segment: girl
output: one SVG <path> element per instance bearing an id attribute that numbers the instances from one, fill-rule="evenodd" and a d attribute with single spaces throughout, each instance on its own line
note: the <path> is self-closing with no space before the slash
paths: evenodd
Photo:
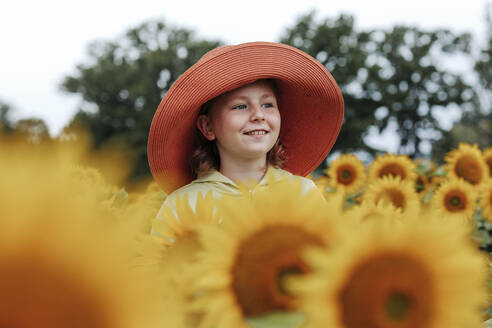
<path id="1" fill-rule="evenodd" d="M 343 100 L 337 84 L 325 67 L 309 55 L 293 47 L 277 43 L 265 42 L 252 42 L 231 46 L 223 46 L 210 51 L 179 77 L 165 95 L 154 116 L 150 130 L 148 144 L 148 156 L 151 171 L 156 181 L 169 195 L 163 204 L 175 212 L 176 198 L 188 194 L 190 205 L 194 207 L 198 194 L 211 191 L 215 199 L 226 194 L 240 196 L 239 183 L 249 183 L 249 191 L 252 197 L 256 189 L 267 187 L 268 177 L 301 179 L 306 188 L 316 188 L 312 181 L 303 177 L 311 172 L 324 160 L 335 141 L 340 129 L 343 117 Z"/>

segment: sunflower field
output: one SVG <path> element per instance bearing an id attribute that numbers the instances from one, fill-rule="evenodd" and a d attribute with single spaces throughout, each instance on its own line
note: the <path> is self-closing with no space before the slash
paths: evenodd
<path id="1" fill-rule="evenodd" d="M 413 160 L 404 155 L 382 154 L 367 166 L 353 154 L 344 154 L 331 161 L 323 175 L 309 177 L 317 187 L 308 189 L 297 179 L 270 180 L 266 189 L 244 197 L 214 199 L 210 193 L 201 196 L 194 202 L 186 196 L 177 200 L 176 212 L 161 206 L 167 195 L 152 181 L 128 191 L 122 185 L 128 170 L 123 157 L 109 150 L 94 154 L 83 137 L 60 139 L 48 143 L 34 144 L 11 137 L 0 139 L 1 204 L 0 255 L 0 327 L 92 327 L 96 328 L 155 327 L 196 327 L 211 328 L 250 327 L 417 328 L 486 327 L 491 313 L 490 254 L 492 250 L 492 148 L 480 150 L 476 145 L 463 144 L 447 153 L 442 165 L 426 160 Z"/>

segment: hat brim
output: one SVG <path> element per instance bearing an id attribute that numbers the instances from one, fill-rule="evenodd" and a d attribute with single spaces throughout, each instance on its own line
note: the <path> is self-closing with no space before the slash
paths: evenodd
<path id="1" fill-rule="evenodd" d="M 280 138 L 286 149 L 287 161 L 282 168 L 294 174 L 304 176 L 310 173 L 325 159 L 336 140 L 340 130 L 343 118 L 343 99 L 338 85 L 326 68 L 311 56 L 293 47 L 278 43 L 264 42 L 252 42 L 230 47 L 214 56 L 203 58 L 180 76 L 170 88 L 158 106 L 151 125 L 148 143 L 148 156 L 150 168 L 155 180 L 165 191 L 170 192 L 190 182 L 192 178 L 189 161 L 198 112 L 203 103 L 224 93 L 263 78 L 272 78 L 276 80 L 279 89 L 278 102 L 282 120 Z"/>

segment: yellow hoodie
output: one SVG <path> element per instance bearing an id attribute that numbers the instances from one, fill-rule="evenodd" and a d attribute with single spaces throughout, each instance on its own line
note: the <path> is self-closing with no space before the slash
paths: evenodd
<path id="1" fill-rule="evenodd" d="M 239 197 L 243 195 L 237 184 L 233 181 L 215 169 L 213 169 L 204 173 L 190 183 L 176 190 L 169 194 L 163 203 L 160 210 L 157 215 L 157 219 L 163 220 L 162 213 L 162 207 L 168 207 L 177 217 L 176 208 L 176 200 L 181 198 L 188 193 L 188 198 L 191 208 L 195 209 L 196 204 L 199 192 L 204 196 L 211 190 L 214 199 L 218 199 L 225 195 Z M 295 175 L 285 170 L 273 166 L 269 166 L 265 175 L 259 183 L 249 189 L 250 196 L 253 197 L 257 190 L 267 188 L 269 181 L 281 182 L 285 179 L 299 179 L 304 187 L 303 191 L 307 191 L 314 189 L 319 191 L 319 196 L 324 199 L 323 195 L 316 186 L 313 181 L 307 178 Z M 158 233 L 152 228 L 152 234 L 157 235 Z"/>

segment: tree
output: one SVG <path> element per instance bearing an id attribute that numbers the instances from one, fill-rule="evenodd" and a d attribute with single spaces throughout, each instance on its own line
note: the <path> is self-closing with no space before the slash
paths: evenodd
<path id="1" fill-rule="evenodd" d="M 475 108 L 474 98 L 475 92 L 471 85 L 467 84 L 459 74 L 448 71 L 439 64 L 443 56 L 460 55 L 469 56 L 470 38 L 469 34 L 455 35 L 446 30 L 425 31 L 409 26 L 395 26 L 389 29 L 375 29 L 364 31 L 357 31 L 354 26 L 354 17 L 342 14 L 337 19 L 325 19 L 317 23 L 312 13 L 300 18 L 293 28 L 288 29 L 281 42 L 293 45 L 305 51 L 320 61 L 332 74 L 340 86 L 345 102 L 345 116 L 340 135 L 333 149 L 344 152 L 362 150 L 373 154 L 378 151 L 367 144 L 364 139 L 372 128 L 380 132 L 396 123 L 400 144 L 399 152 L 417 156 L 426 152 L 425 146 L 441 136 L 443 130 L 433 113 L 436 108 L 454 104 L 471 109 Z"/>
<path id="2" fill-rule="evenodd" d="M 462 119 L 452 127 L 450 131 L 444 132 L 442 139 L 437 142 L 434 148 L 433 155 L 434 160 L 442 159 L 445 154 L 451 150 L 457 147 L 460 142 L 465 142 L 471 144 L 476 144 L 482 149 L 492 146 L 492 67 L 491 63 L 492 59 L 492 17 L 491 19 L 492 10 L 490 4 L 486 9 L 486 24 L 487 30 L 486 40 L 475 61 L 474 69 L 479 83 L 476 87 L 480 106 L 476 110 L 465 113 Z"/>
<path id="3" fill-rule="evenodd" d="M 220 45 L 220 41 L 209 41 L 197 38 L 192 31 L 168 26 L 163 21 L 149 21 L 129 30 L 120 40 L 95 42 L 89 45 L 90 63 L 78 65 L 76 74 L 66 77 L 60 87 L 67 92 L 81 94 L 83 101 L 80 108 L 68 128 L 75 126 L 85 126 L 92 134 L 94 147 L 97 148 L 116 139 L 128 146 L 133 154 L 135 163 L 133 178 L 143 177 L 149 174 L 147 158 L 147 139 L 151 121 L 160 101 L 170 86 L 187 68 L 193 64 L 207 51 Z"/>
<path id="4" fill-rule="evenodd" d="M 12 131 L 13 129 L 12 123 L 9 117 L 9 113 L 11 112 L 12 108 L 10 105 L 2 101 L 0 101 L 0 133 L 4 133 L 6 134 Z"/>
<path id="5" fill-rule="evenodd" d="M 18 140 L 23 140 L 26 142 L 33 144 L 38 144 L 45 141 L 51 141 L 48 127 L 43 120 L 35 117 L 25 118 L 16 121 L 12 121 L 9 114 L 15 109 L 10 105 L 0 100 L 0 137 L 7 136 L 13 136 Z"/>
<path id="6" fill-rule="evenodd" d="M 40 142 L 51 140 L 48 127 L 42 119 L 34 118 L 27 118 L 16 121 L 14 125 L 16 134 L 24 136 L 28 142 L 35 144 L 42 143 Z"/>

